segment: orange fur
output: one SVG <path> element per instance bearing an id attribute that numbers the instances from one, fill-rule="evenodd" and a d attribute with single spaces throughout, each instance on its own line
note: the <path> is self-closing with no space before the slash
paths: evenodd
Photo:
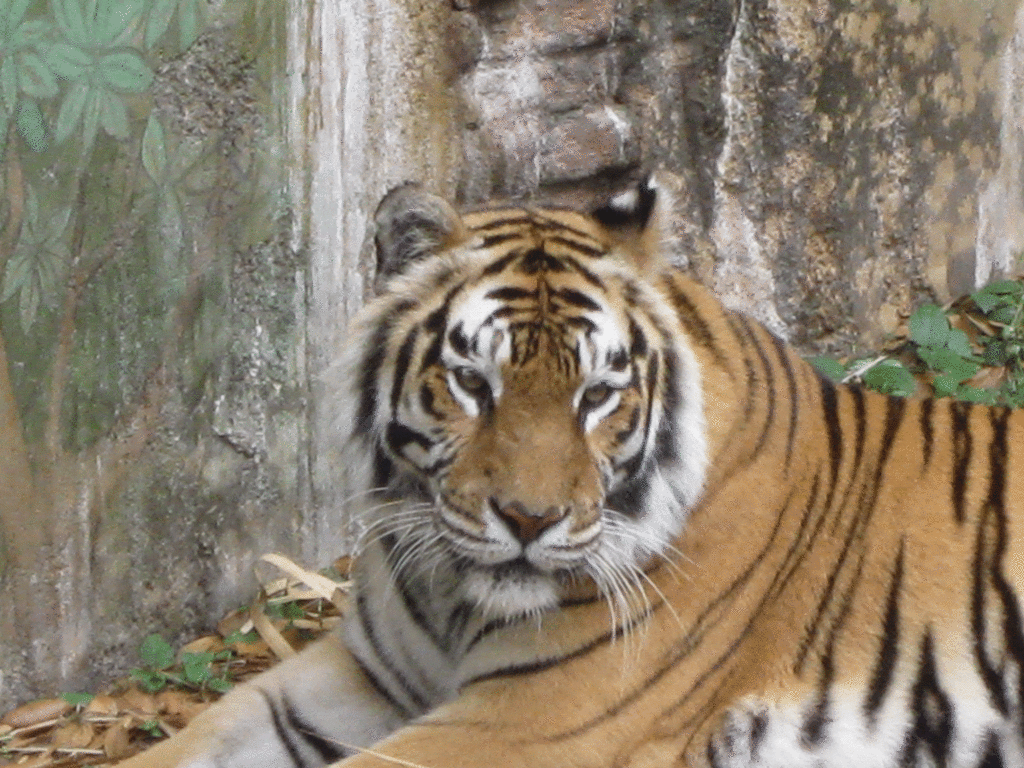
<path id="1" fill-rule="evenodd" d="M 1024 414 L 946 401 L 901 401 L 824 382 L 797 354 L 752 320 L 724 309 L 712 294 L 669 266 L 649 228 L 624 234 L 580 213 L 556 210 L 503 209 L 467 214 L 434 261 L 398 278 L 370 314 L 363 343 L 379 319 L 410 298 L 423 305 L 402 315 L 387 340 L 386 382 L 409 332 L 437 308 L 434 298 L 516 249 L 584 260 L 600 278 L 610 314 L 626 319 L 640 312 L 623 298 L 639 284 L 647 329 L 663 329 L 697 360 L 707 458 L 702 490 L 672 544 L 643 564 L 644 574 L 622 602 L 594 598 L 586 578 L 565 586 L 560 605 L 535 619 L 492 625 L 453 662 L 458 693 L 374 746 L 373 751 L 428 768 L 767 765 L 894 765 L 917 756 L 952 765 L 978 765 L 998 754 L 1004 765 L 1020 764 L 1021 691 L 1024 639 L 1020 613 L 1024 512 Z M 497 402 L 466 411 L 437 366 L 406 375 L 422 377 L 459 448 L 441 487 L 480 532 L 488 498 L 521 505 L 528 516 L 561 506 L 579 529 L 591 524 L 606 501 L 600 462 L 629 424 L 624 413 L 640 403 L 639 389 L 622 395 L 622 405 L 586 433 L 568 404 L 582 385 L 577 374 L 554 362 L 564 350 L 555 332 L 528 365 L 501 368 Z M 127 763 L 132 768 L 172 765 L 199 739 L 190 728 L 161 750 Z M 553 271 L 536 278 L 511 274 L 503 285 L 552 292 L 563 285 Z M 392 764 L 377 754 L 346 758 L 345 767 L 384 768 Z M 358 578 L 380 578 L 375 565 L 363 565 Z M 411 347 L 422 360 L 428 343 L 420 337 Z M 485 236 L 501 242 L 489 249 L 480 245 Z"/>

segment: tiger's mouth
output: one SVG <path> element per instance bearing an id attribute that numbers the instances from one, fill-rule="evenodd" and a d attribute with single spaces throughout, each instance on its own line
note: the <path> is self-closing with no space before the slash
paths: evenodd
<path id="1" fill-rule="evenodd" d="M 529 561 L 526 557 L 522 556 L 514 560 L 489 566 L 488 569 L 494 574 L 495 578 L 505 580 L 524 579 L 533 577 L 539 575 L 553 575 L 542 570 L 537 566 Z"/>
<path id="2" fill-rule="evenodd" d="M 488 614 L 509 618 L 542 612 L 558 605 L 561 594 L 561 585 L 570 578 L 570 571 L 546 571 L 531 562 L 523 555 L 515 559 L 495 564 L 484 564 L 466 559 L 461 581 L 461 585 L 465 595 Z"/>
<path id="3" fill-rule="evenodd" d="M 567 590 L 571 592 L 586 580 L 588 556 L 598 545 L 599 533 L 580 541 L 568 514 L 560 525 L 551 525 L 539 535 L 527 537 L 496 515 L 481 518 L 444 492 L 435 492 L 430 504 L 434 545 L 441 548 L 463 596 L 489 615 L 505 618 L 533 615 L 557 606 Z"/>

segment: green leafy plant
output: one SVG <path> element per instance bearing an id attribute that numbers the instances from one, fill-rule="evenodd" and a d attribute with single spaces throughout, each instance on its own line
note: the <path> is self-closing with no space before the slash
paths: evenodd
<path id="1" fill-rule="evenodd" d="M 231 686 L 226 662 L 235 657 L 231 650 L 211 652 L 184 652 L 178 661 L 173 647 L 158 634 L 151 634 L 145 638 L 140 648 L 141 667 L 132 670 L 130 674 L 142 690 L 153 693 L 172 685 L 193 689 L 209 690 L 220 693 L 226 692 Z"/>
<path id="2" fill-rule="evenodd" d="M 297 601 L 272 602 L 267 603 L 265 607 L 266 615 L 271 618 L 289 621 L 293 621 L 305 618 L 305 612 L 302 607 Z"/>
<path id="3" fill-rule="evenodd" d="M 94 694 L 78 692 L 69 692 L 61 694 L 61 698 L 73 707 L 78 708 L 86 706 L 95 698 Z"/>
<path id="4" fill-rule="evenodd" d="M 154 719 L 150 719 L 139 725 L 139 729 L 145 732 L 150 736 L 156 739 L 164 738 L 165 733 L 158 720 Z"/>
<path id="5" fill-rule="evenodd" d="M 231 633 L 224 638 L 224 643 L 229 646 L 238 643 L 251 643 L 256 642 L 259 638 L 259 634 L 254 630 L 244 633 L 237 631 Z"/>
<path id="6" fill-rule="evenodd" d="M 1015 407 L 1024 407 L 1024 284 L 1017 280 L 1003 280 L 991 284 L 971 294 L 948 310 L 933 304 L 922 305 L 909 317 L 907 339 L 891 353 L 856 358 L 846 364 L 825 355 L 809 360 L 819 372 L 835 381 L 860 381 L 869 388 L 891 395 L 910 396 L 917 390 L 919 378 L 928 381 L 936 397 L 953 397 L 962 400 Z M 986 367 L 1005 371 L 997 387 L 980 387 L 970 382 Z M 975 331 L 973 338 L 950 322 L 950 312 L 958 313 Z"/>

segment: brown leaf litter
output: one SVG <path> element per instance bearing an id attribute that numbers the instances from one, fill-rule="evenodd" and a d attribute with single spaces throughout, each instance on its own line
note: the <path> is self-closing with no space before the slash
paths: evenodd
<path id="1" fill-rule="evenodd" d="M 27 768 L 71 768 L 112 765 L 179 731 L 221 695 L 206 685 L 170 685 L 154 693 L 142 689 L 138 680 L 128 677 L 116 681 L 87 701 L 75 704 L 76 696 L 50 698 L 29 702 L 0 716 L 0 765 Z M 346 577 L 337 579 L 304 569 L 281 555 L 266 555 L 260 560 L 285 575 L 261 581 L 261 591 L 251 607 L 230 612 L 218 625 L 216 633 L 194 640 L 178 651 L 178 662 L 187 654 L 217 654 L 225 656 L 226 674 L 232 683 L 243 682 L 286 658 L 340 622 L 349 590 L 347 557 L 335 562 L 333 571 Z"/>

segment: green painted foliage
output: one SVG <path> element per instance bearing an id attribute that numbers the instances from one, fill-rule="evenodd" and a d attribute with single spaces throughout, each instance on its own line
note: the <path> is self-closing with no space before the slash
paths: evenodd
<path id="1" fill-rule="evenodd" d="M 199 0 L 0 0 L 0 151 L 24 157 L 22 163 L 40 164 L 42 173 L 21 173 L 24 190 L 3 190 L 25 198 L 24 218 L 7 224 L 21 228 L 15 251 L 1 265 L 0 302 L 17 302 L 22 326 L 28 331 L 43 311 L 57 308 L 56 295 L 72 257 L 67 234 L 81 214 L 75 200 L 86 172 L 109 174 L 116 171 L 92 156 L 100 134 L 126 145 L 121 153 L 138 154 L 144 130 L 157 120 L 149 90 L 154 81 L 154 49 L 163 44 L 177 19 L 178 41 L 184 46 L 194 42 L 202 22 Z M 174 192 L 166 190 L 150 203 L 169 224 L 165 228 L 178 233 L 173 239 L 180 248 L 182 208 Z M 144 165 L 154 157 L 152 139 L 141 156 Z M 60 178 L 62 185 L 42 187 L 41 178 Z M 159 139 L 163 167 L 167 163 L 162 132 Z M 20 142 L 8 141 L 9 125 Z M 139 121 L 140 111 L 149 117 Z"/>
<path id="2" fill-rule="evenodd" d="M 22 327 L 27 331 L 35 319 L 41 307 L 52 307 L 56 304 L 58 291 L 68 258 L 68 247 L 66 233 L 72 210 L 67 206 L 53 210 L 42 210 L 34 190 L 29 188 L 19 242 L 6 264 L 3 276 L 3 289 L 0 293 L 0 303 L 18 297 Z"/>
<path id="3" fill-rule="evenodd" d="M 279 5 L 247 0 L 217 8 L 218 30 L 197 46 L 212 6 L 202 0 L 0 0 L 0 221 L 0 332 L 0 342 L 6 345 L 26 437 L 36 441 L 60 419 L 60 434 L 67 448 L 80 449 L 110 433 L 134 402 L 139 402 L 154 371 L 171 361 L 187 387 L 197 391 L 214 363 L 225 358 L 228 271 L 232 254 L 273 237 L 279 220 L 282 153 L 255 144 L 272 140 L 277 110 L 249 71 L 276 78 L 263 59 L 279 63 Z M 188 67 L 214 68 L 227 84 L 254 83 L 239 101 L 215 82 L 197 88 Z M 183 100 L 203 108 L 221 98 L 195 130 Z M 57 404 L 40 397 L 39 383 L 53 380 Z M 258 114 L 231 124 L 235 104 Z"/>

